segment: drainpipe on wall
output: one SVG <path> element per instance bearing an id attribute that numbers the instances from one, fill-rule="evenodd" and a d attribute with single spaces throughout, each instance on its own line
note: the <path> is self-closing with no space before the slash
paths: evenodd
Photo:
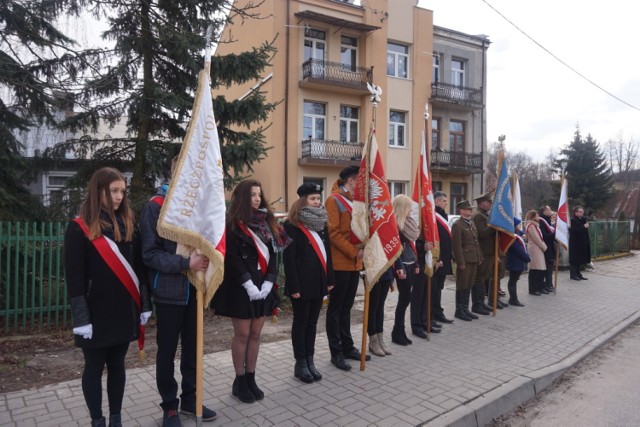
<path id="1" fill-rule="evenodd" d="M 484 169 L 485 163 L 484 159 L 486 155 L 485 149 L 486 145 L 485 126 L 486 93 L 486 58 L 485 39 L 482 42 L 482 85 L 483 103 L 481 113 L 481 135 L 482 161 L 482 165 L 483 171 L 481 175 L 480 190 L 480 194 L 484 194 Z"/>
<path id="2" fill-rule="evenodd" d="M 286 55 L 285 68 L 285 85 L 284 104 L 285 112 L 284 125 L 285 131 L 283 148 L 284 152 L 284 200 L 285 212 L 288 212 L 289 203 L 288 194 L 288 181 L 289 177 L 288 170 L 288 141 L 289 137 L 288 128 L 289 104 L 288 96 L 289 92 L 289 63 L 290 31 L 290 1 L 286 1 L 286 17 L 287 15 L 285 57 Z"/>

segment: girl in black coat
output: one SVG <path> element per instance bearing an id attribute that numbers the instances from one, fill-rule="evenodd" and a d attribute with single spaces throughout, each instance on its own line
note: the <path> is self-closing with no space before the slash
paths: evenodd
<path id="1" fill-rule="evenodd" d="M 102 375 L 105 364 L 107 365 L 107 388 L 110 416 L 110 425 L 121 426 L 121 409 L 126 379 L 125 358 L 130 342 L 140 337 L 140 327 L 145 324 L 151 314 L 148 283 L 135 234 L 133 214 L 127 203 L 125 177 L 117 169 L 103 168 L 96 171 L 91 178 L 88 185 L 87 197 L 81 208 L 79 216 L 70 223 L 66 230 L 64 248 L 66 283 L 73 315 L 75 344 L 83 350 L 85 365 L 82 378 L 82 388 L 92 421 L 92 426 L 105 426 L 105 420 L 102 413 Z"/>
<path id="2" fill-rule="evenodd" d="M 291 299 L 293 311 L 292 342 L 295 361 L 294 376 L 307 383 L 319 380 L 323 377 L 317 370 L 314 363 L 315 344 L 318 318 L 322 307 L 323 299 L 335 283 L 327 224 L 327 212 L 321 204 L 322 185 L 305 183 L 298 188 L 297 193 L 300 197 L 292 206 L 284 227 L 287 234 L 293 240 L 284 252 L 284 267 L 286 278 L 286 293 Z"/>
<path id="3" fill-rule="evenodd" d="M 238 184 L 232 193 L 230 207 L 227 215 L 225 269 L 223 281 L 213 300 L 213 307 L 218 314 L 232 318 L 234 333 L 231 351 L 236 375 L 231 394 L 247 404 L 264 398 L 264 393 L 258 387 L 255 380 L 255 373 L 260 343 L 260 334 L 266 320 L 278 303 L 277 287 L 273 287 L 278 275 L 277 253 L 282 251 L 291 241 L 277 222 L 268 202 L 264 197 L 260 183 L 255 180 L 245 180 Z"/>

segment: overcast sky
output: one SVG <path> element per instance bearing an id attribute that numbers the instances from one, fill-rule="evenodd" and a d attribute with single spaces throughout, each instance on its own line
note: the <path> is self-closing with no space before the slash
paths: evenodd
<path id="1" fill-rule="evenodd" d="M 542 161 L 552 149 L 557 151 L 571 142 L 577 122 L 584 136 L 589 133 L 602 145 L 609 139 L 640 139 L 640 111 L 634 108 L 640 108 L 640 58 L 637 44 L 640 12 L 640 4 L 632 1 L 614 0 L 599 2 L 592 0 L 540 0 L 533 2 L 504 0 L 419 0 L 420 6 L 434 11 L 434 24 L 469 34 L 487 34 L 492 42 L 488 51 L 487 116 L 487 138 L 489 143 L 495 142 L 500 134 L 506 135 L 506 147 L 512 152 L 525 151 L 536 161 Z M 559 62 L 530 40 L 491 8 L 487 3 L 491 5 L 546 49 L 599 86 L 633 106 L 627 106 L 594 86 Z"/>

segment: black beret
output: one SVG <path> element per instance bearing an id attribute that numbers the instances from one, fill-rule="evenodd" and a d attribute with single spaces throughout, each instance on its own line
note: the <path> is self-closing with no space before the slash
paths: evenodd
<path id="1" fill-rule="evenodd" d="M 359 172 L 359 166 L 353 166 L 353 165 L 347 167 L 341 171 L 339 175 L 342 180 L 345 181 L 351 176 L 353 175 L 357 175 Z"/>
<path id="2" fill-rule="evenodd" d="M 313 183 L 307 182 L 298 187 L 297 192 L 297 194 L 301 197 L 311 194 L 318 194 L 322 193 L 323 189 L 321 185 Z"/>

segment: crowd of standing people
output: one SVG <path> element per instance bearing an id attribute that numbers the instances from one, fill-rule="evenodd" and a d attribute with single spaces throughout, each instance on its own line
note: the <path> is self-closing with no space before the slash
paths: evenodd
<path id="1" fill-rule="evenodd" d="M 76 344 L 83 351 L 85 363 L 81 384 L 93 426 L 107 426 L 102 410 L 102 373 L 107 366 L 108 426 L 122 426 L 121 411 L 126 379 L 125 358 L 130 342 L 136 340 L 143 349 L 144 327 L 152 314 L 153 297 L 157 331 L 156 380 L 163 416 L 163 426 L 181 426 L 179 413 L 196 416 L 196 290 L 185 273 L 206 271 L 210 260 L 194 251 L 186 256 L 177 253 L 177 243 L 158 236 L 157 225 L 169 184 L 165 184 L 145 205 L 137 225 L 126 197 L 126 181 L 121 171 L 104 167 L 93 174 L 78 216 L 70 223 L 65 236 L 65 266 Z M 230 387 L 232 396 L 247 404 L 266 397 L 256 381 L 261 332 L 266 321 L 280 302 L 277 282 L 281 257 L 286 279 L 284 292 L 291 300 L 293 315 L 291 335 L 294 362 L 293 376 L 306 384 L 323 379 L 315 364 L 317 327 L 324 300 L 328 297 L 326 328 L 331 363 L 339 370 L 351 370 L 350 360 L 362 360 L 351 333 L 351 313 L 363 268 L 363 245 L 351 231 L 351 217 L 358 167 L 350 166 L 342 170 L 323 206 L 323 186 L 306 182 L 297 189 L 299 199 L 293 203 L 283 226 L 277 220 L 259 181 L 248 179 L 238 184 L 233 191 L 227 214 L 224 278 L 210 305 L 217 314 L 231 318 L 234 334 L 230 349 L 236 377 Z M 434 260 L 431 293 L 427 296 L 426 254 L 433 248 L 420 233 L 417 203 L 405 195 L 397 195 L 392 202 L 402 245 L 401 255 L 371 289 L 367 330 L 370 354 L 380 357 L 393 355 L 384 335 L 385 302 L 390 291 L 397 288 L 398 298 L 390 341 L 403 347 L 412 344 L 405 328 L 408 308 L 411 335 L 423 339 L 442 330 L 442 325 L 453 323 L 445 314 L 441 299 L 446 277 L 456 272 L 455 317 L 463 321 L 472 321 L 494 310 L 492 294 L 506 295 L 494 279 L 494 257 L 499 255 L 499 279 L 509 272 L 508 303 L 498 298 L 495 308 L 524 307 L 517 297 L 517 281 L 528 268 L 529 294 L 537 296 L 554 291 L 552 273 L 556 257 L 555 226 L 557 216 L 548 206 L 527 212 L 523 223 L 515 217 L 516 239 L 505 254 L 495 254 L 496 231 L 487 224 L 492 202 L 490 192 L 477 197 L 475 209 L 467 199 L 455 205 L 461 217 L 449 228 L 446 193 L 438 191 L 433 194 L 441 249 Z M 571 280 L 588 280 L 580 273 L 580 266 L 590 262 L 588 226 L 582 207 L 575 207 L 570 230 Z M 179 392 L 173 365 L 180 344 L 181 383 Z M 203 421 L 215 420 L 217 413 L 206 406 L 200 407 Z"/>

